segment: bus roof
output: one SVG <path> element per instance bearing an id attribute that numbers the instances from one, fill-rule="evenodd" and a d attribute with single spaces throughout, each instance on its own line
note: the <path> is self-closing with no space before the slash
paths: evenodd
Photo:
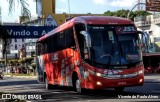
<path id="1" fill-rule="evenodd" d="M 79 22 L 83 23 L 97 25 L 97 24 L 102 25 L 121 25 L 134 24 L 132 21 L 127 19 L 118 17 L 110 16 L 78 16 L 80 17 L 76 17 L 66 22 L 53 30 L 43 36 L 38 39 L 38 41 L 41 41 L 52 35 L 53 35 L 58 32 L 60 32 L 72 26 L 74 25 L 72 24 L 81 23 Z"/>

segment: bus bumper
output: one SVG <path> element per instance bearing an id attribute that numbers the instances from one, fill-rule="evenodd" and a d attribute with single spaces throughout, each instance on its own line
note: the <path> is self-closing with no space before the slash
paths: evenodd
<path id="1" fill-rule="evenodd" d="M 90 75 L 90 76 L 85 82 L 85 86 L 88 86 L 84 88 L 91 89 L 103 89 L 108 88 L 123 87 L 138 86 L 142 86 L 144 83 L 144 74 L 142 74 L 131 78 L 115 79 L 109 79 L 105 78 L 92 75 Z"/>

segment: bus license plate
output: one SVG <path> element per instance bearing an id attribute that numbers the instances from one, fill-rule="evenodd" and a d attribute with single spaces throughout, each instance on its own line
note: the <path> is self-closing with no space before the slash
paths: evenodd
<path id="1" fill-rule="evenodd" d="M 118 82 L 118 85 L 126 85 L 126 82 Z"/>

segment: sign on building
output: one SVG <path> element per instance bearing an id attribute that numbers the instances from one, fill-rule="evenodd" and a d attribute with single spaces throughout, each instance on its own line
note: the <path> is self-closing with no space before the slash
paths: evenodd
<path id="1" fill-rule="evenodd" d="M 57 28 L 58 25 L 56 21 L 53 17 L 52 15 L 48 15 L 46 19 L 45 20 L 45 26 L 56 26 Z"/>
<path id="2" fill-rule="evenodd" d="M 10 36 L 8 37 L 13 38 L 38 38 L 46 34 L 50 31 L 56 28 L 56 26 L 2 26 L 7 29 L 7 33 L 8 32 Z"/>
<path id="3" fill-rule="evenodd" d="M 146 0 L 146 11 L 149 11 L 160 12 L 160 0 Z"/>
<path id="4" fill-rule="evenodd" d="M 17 53 L 18 54 L 19 53 L 18 50 L 10 50 L 11 55 L 12 54 L 16 54 Z"/>

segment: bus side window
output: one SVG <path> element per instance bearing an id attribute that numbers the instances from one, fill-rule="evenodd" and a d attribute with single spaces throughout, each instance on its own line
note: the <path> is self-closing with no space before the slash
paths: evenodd
<path id="1" fill-rule="evenodd" d="M 68 48 L 75 47 L 75 43 L 73 31 L 73 28 L 70 28 L 66 30 L 65 33 L 65 47 Z"/>
<path id="2" fill-rule="evenodd" d="M 64 31 L 61 32 L 57 34 L 57 40 L 58 38 L 57 42 L 58 50 L 62 50 L 65 49 L 65 36 Z"/>
<path id="3" fill-rule="evenodd" d="M 84 40 L 85 42 L 84 35 L 83 37 L 81 33 L 80 35 L 80 31 L 85 31 L 85 25 L 83 24 L 76 24 L 75 27 L 77 37 L 80 50 L 80 52 L 83 59 L 84 57 L 84 51 L 85 45 Z"/>
<path id="4" fill-rule="evenodd" d="M 43 52 L 41 53 L 46 54 L 47 52 L 47 44 L 45 43 L 43 43 Z"/>
<path id="5" fill-rule="evenodd" d="M 46 45 L 46 51 L 47 53 L 51 53 L 52 51 L 51 45 L 52 43 L 51 38 L 53 37 L 49 37 L 49 39 L 48 37 L 46 43 L 47 47 Z"/>

